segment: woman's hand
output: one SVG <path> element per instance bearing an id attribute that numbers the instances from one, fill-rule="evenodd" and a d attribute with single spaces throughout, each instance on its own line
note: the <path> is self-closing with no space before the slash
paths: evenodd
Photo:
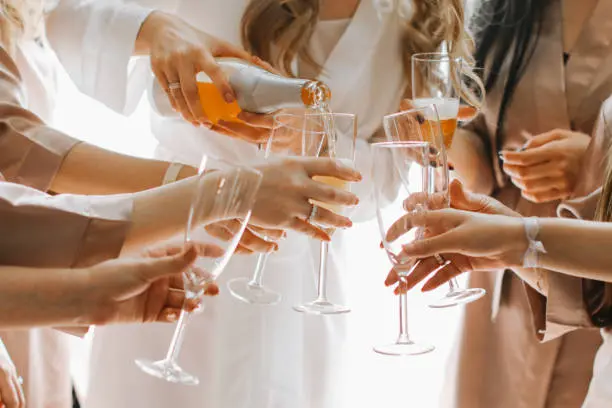
<path id="1" fill-rule="evenodd" d="M 87 309 L 92 310 L 91 317 L 93 321 L 86 322 L 97 324 L 147 322 L 174 322 L 183 308 L 191 312 L 199 306 L 199 302 L 195 300 L 186 301 L 182 281 L 182 273 L 200 256 L 218 257 L 224 253 L 222 249 L 212 245 L 194 244 L 186 249 L 181 246 L 171 246 L 148 251 L 144 259 L 121 259 L 105 262 L 87 269 L 87 278 L 84 282 L 87 295 L 82 301 Z M 203 292 L 208 295 L 218 295 L 218 286 L 209 283 Z"/>
<path id="2" fill-rule="evenodd" d="M 261 227 L 279 229 L 292 229 L 318 239 L 329 240 L 328 234 L 314 224 L 326 227 L 337 228 L 349 228 L 353 223 L 347 218 L 317 205 L 315 217 L 309 220 L 313 207 L 312 200 L 332 205 L 347 206 L 355 206 L 359 203 L 358 197 L 351 193 L 312 179 L 313 176 L 321 176 L 332 177 L 350 182 L 356 182 L 361 180 L 360 173 L 338 161 L 326 158 L 297 157 L 284 159 L 256 167 L 264 176 L 258 192 L 256 201 L 252 214 L 251 223 Z"/>
<path id="3" fill-rule="evenodd" d="M 565 130 L 557 129 L 550 132 L 535 136 L 524 146 L 524 150 L 515 152 L 505 151 L 500 154 L 504 162 L 503 169 L 511 178 L 513 183 L 522 190 L 522 195 L 525 199 L 537 203 L 541 203 L 564 199 L 568 198 L 574 190 L 581 164 L 582 158 L 590 142 L 590 138 L 587 134 Z"/>
<path id="4" fill-rule="evenodd" d="M 451 182 L 449 189 L 450 199 L 450 206 L 455 209 L 468 211 L 482 214 L 499 215 L 514 217 L 521 217 L 518 213 L 505 206 L 500 202 L 488 196 L 465 191 L 460 181 L 456 179 Z M 460 253 L 440 253 L 441 257 L 452 262 L 432 278 L 431 286 L 424 287 L 424 290 L 430 290 L 460 274 L 472 270 L 471 262 L 468 257 Z M 440 263 L 432 256 L 420 260 L 413 273 L 398 286 L 395 291 L 398 294 L 412 288 L 438 268 Z M 425 208 L 432 210 L 442 210 L 448 205 L 444 194 L 437 194 L 427 196 L 415 194 L 407 198 L 404 203 L 404 207 L 408 212 L 412 212 L 426 201 Z M 410 213 L 396 222 L 388 232 L 390 237 L 398 237 L 410 230 L 410 223 L 403 223 L 411 218 Z M 396 272 L 393 268 L 387 277 L 385 284 L 389 286 L 396 284 L 399 279 Z"/>
<path id="5" fill-rule="evenodd" d="M 409 228 L 420 227 L 426 229 L 425 238 L 413 242 L 405 246 L 402 256 L 411 259 L 420 258 L 418 265 L 409 276 L 404 279 L 402 287 L 395 290 L 398 294 L 402 290 L 409 290 L 435 271 L 437 272 L 423 285 L 423 291 L 433 290 L 461 273 L 472 271 L 498 270 L 505 267 L 520 266 L 528 246 L 524 225 L 521 218 L 476 213 L 449 209 L 412 213 L 404 218 L 403 223 Z M 453 263 L 440 269 L 438 264 L 432 257 L 436 254 L 442 254 L 443 258 Z M 389 276 L 385 283 L 389 285 L 393 284 L 393 277 Z"/>
<path id="6" fill-rule="evenodd" d="M 25 399 L 22 387 L 21 380 L 16 371 L 16 368 L 7 351 L 3 344 L 0 342 L 0 407 L 7 408 L 25 408 Z"/>
<path id="7" fill-rule="evenodd" d="M 283 230 L 262 228 L 249 224 L 243 233 L 235 253 L 247 254 L 251 254 L 255 252 L 272 252 L 278 250 L 278 245 L 275 241 L 282 239 L 286 234 Z M 206 231 L 213 237 L 226 241 L 232 240 L 239 232 L 242 225 L 241 220 L 230 220 L 210 224 L 205 227 Z"/>

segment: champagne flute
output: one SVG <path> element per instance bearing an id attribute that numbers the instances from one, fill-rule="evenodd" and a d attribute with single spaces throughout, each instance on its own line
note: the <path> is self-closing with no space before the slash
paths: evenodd
<path id="1" fill-rule="evenodd" d="M 202 164 L 197 189 L 194 193 L 185 232 L 185 242 L 195 242 L 212 244 L 220 249 L 218 257 L 198 258 L 192 267 L 182 275 L 187 299 L 198 298 L 202 296 L 208 283 L 213 281 L 221 274 L 234 252 L 247 225 L 262 178 L 261 172 L 247 167 L 235 167 L 210 173 L 204 173 Z M 189 315 L 184 309 L 181 314 L 168 351 L 164 359 L 153 361 L 140 359 L 135 362 L 145 373 L 170 382 L 196 386 L 200 381 L 197 377 L 185 371 L 176 363 L 183 343 Z M 201 220 L 211 220 L 211 222 L 231 219 L 240 219 L 240 229 L 230 241 L 219 240 L 207 234 Z"/>
<path id="2" fill-rule="evenodd" d="M 246 303 L 261 305 L 274 305 L 280 302 L 282 298 L 281 294 L 263 285 L 264 270 L 271 252 L 259 254 L 254 273 L 251 278 L 236 278 L 228 281 L 227 286 L 231 294 L 236 298 Z M 291 138 L 296 139 L 296 135 L 287 133 L 286 129 L 281 126 L 274 126 L 269 139 L 264 150 L 264 158 L 269 159 L 273 154 L 273 152 L 290 147 L 292 144 L 286 145 Z M 267 240 L 266 236 L 262 236 L 263 240 Z M 301 154 L 291 154 L 295 156 Z"/>
<path id="3" fill-rule="evenodd" d="M 355 158 L 355 151 L 357 128 L 356 116 L 352 114 L 338 113 L 310 113 L 294 114 L 281 113 L 275 117 L 277 130 L 274 135 L 271 148 L 275 150 L 285 150 L 283 154 L 334 158 L 346 164 L 353 165 Z M 349 307 L 331 302 L 327 296 L 327 263 L 329 248 L 329 242 L 321 242 L 318 276 L 317 295 L 315 300 L 294 306 L 294 310 L 304 313 L 321 315 L 330 314 L 339 314 L 351 312 Z M 331 177 L 315 176 L 313 180 L 333 186 L 340 189 L 351 190 L 348 182 Z M 343 207 L 311 200 L 314 215 L 318 206 L 340 214 L 344 213 Z M 286 144 L 286 140 L 299 141 L 291 147 L 281 146 Z M 332 234 L 333 230 L 326 229 L 328 233 Z M 319 227 L 326 228 L 325 224 Z"/>
<path id="4" fill-rule="evenodd" d="M 395 199 L 399 193 L 401 197 L 413 195 L 422 197 L 422 206 L 416 205 L 413 211 L 420 211 L 427 208 L 427 192 L 429 188 L 429 143 L 412 141 L 392 141 L 372 144 L 372 177 L 375 195 L 377 219 L 383 246 L 395 271 L 401 279 L 409 275 L 419 260 L 402 257 L 403 246 L 421 237 L 422 233 L 421 229 L 413 228 L 395 240 L 387 239 L 387 232 L 397 221 L 397 212 L 404 212 L 402 206 L 402 200 Z M 408 310 L 407 293 L 399 295 L 399 314 L 400 332 L 398 337 L 394 343 L 375 346 L 373 350 L 380 354 L 396 356 L 404 356 L 424 354 L 433 351 L 434 347 L 428 344 L 417 343 L 412 340 L 408 331 Z"/>
<path id="5" fill-rule="evenodd" d="M 423 108 L 427 110 L 424 115 L 425 123 L 418 127 L 423 137 L 427 137 L 429 141 L 436 150 L 439 162 L 437 167 L 433 167 L 436 176 L 430 181 L 438 191 L 448 193 L 448 180 L 449 176 L 446 149 L 450 148 L 457 126 L 461 97 L 464 93 L 463 77 L 465 73 L 465 66 L 461 58 L 453 58 L 444 53 L 425 53 L 412 56 L 412 81 L 413 103 L 417 108 Z M 449 281 L 449 291 L 441 298 L 431 303 L 429 307 L 436 308 L 449 307 L 472 302 L 479 299 L 487 293 L 482 288 L 461 289 L 455 277 Z M 402 113 L 385 117 L 392 121 L 402 120 L 404 127 L 412 128 L 410 122 L 419 118 L 412 118 L 409 110 L 401 120 Z M 436 258 L 442 268 L 450 263 L 446 261 L 438 254 Z M 405 140 L 406 135 L 391 135 L 390 140 Z M 396 124 L 391 125 L 390 129 L 402 129 Z M 449 207 L 449 200 L 443 200 L 444 206 Z M 432 112 L 432 104 L 436 108 Z"/>

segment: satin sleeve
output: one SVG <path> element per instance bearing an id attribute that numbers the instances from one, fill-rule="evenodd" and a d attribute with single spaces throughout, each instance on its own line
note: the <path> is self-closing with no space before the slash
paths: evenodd
<path id="1" fill-rule="evenodd" d="M 552 272 L 547 272 L 547 298 L 528 290 L 528 297 L 530 305 L 538 331 L 538 337 L 543 341 L 551 340 L 571 331 L 581 328 L 594 328 L 593 322 L 585 298 L 585 280 L 564 274 Z M 557 206 L 557 217 L 587 220 L 593 220 L 600 197 L 606 163 L 606 158 L 610 148 L 612 132 L 603 117 L 604 111 L 607 118 L 612 118 L 612 99 L 608 99 L 603 105 L 589 145 L 582 160 L 582 164 L 575 190 L 571 198 L 564 201 Z"/>
<path id="2" fill-rule="evenodd" d="M 60 61 L 80 91 L 104 104 L 119 113 L 130 114 L 135 108 L 144 91 L 149 70 L 148 58 L 138 57 L 130 67 L 130 63 L 134 50 L 135 42 L 142 24 L 154 9 L 118 0 L 62 0 L 47 17 L 47 36 Z"/>
<path id="3" fill-rule="evenodd" d="M 0 171 L 8 181 L 26 185 L 44 191 L 48 189 L 66 155 L 78 141 L 58 131 L 46 126 L 40 119 L 26 108 L 26 100 L 23 90 L 22 79 L 15 63 L 6 50 L 0 45 Z"/>
<path id="4" fill-rule="evenodd" d="M 29 267 L 62 268 L 86 267 L 119 256 L 129 229 L 133 205 L 133 200 L 129 195 L 119 196 L 83 196 L 65 195 L 51 196 L 29 187 L 7 182 L 0 182 L 0 225 L 2 229 L 0 236 L 0 264 L 5 265 Z"/>

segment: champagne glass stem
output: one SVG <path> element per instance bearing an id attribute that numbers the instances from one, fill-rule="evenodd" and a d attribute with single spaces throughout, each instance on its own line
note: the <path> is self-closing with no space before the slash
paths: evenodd
<path id="1" fill-rule="evenodd" d="M 400 332 L 398 340 L 398 343 L 410 343 L 410 338 L 408 332 L 408 306 L 407 295 L 408 294 L 404 293 L 399 296 L 399 316 Z"/>
<path id="2" fill-rule="evenodd" d="M 185 330 L 187 326 L 187 322 L 189 317 L 189 313 L 184 310 L 182 310 L 174 333 L 171 342 L 165 359 L 166 361 L 175 362 L 177 359 L 181 349 L 184 339 Z"/>
<path id="3" fill-rule="evenodd" d="M 329 242 L 322 242 L 320 250 L 320 258 L 318 282 L 318 294 L 316 302 L 327 302 L 327 261 L 329 249 Z"/>
<path id="4" fill-rule="evenodd" d="M 264 253 L 259 255 L 256 267 L 252 278 L 248 285 L 259 287 L 262 287 L 263 273 L 270 253 Z"/>

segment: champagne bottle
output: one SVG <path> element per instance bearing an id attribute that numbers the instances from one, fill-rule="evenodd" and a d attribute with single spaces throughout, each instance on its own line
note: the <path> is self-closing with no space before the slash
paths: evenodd
<path id="1" fill-rule="evenodd" d="M 264 114 L 271 113 L 281 109 L 298 108 L 311 108 L 318 107 L 328 102 L 331 96 L 329 88 L 322 82 L 304 79 L 284 77 L 270 72 L 260 67 L 243 60 L 230 58 L 218 58 L 217 62 L 226 74 L 236 95 L 236 101 L 228 104 L 204 71 L 197 74 L 196 79 L 201 103 L 204 113 L 212 123 L 216 123 L 220 120 L 239 122 L 238 115 L 241 111 Z M 161 98 L 166 96 L 159 86 L 155 83 L 153 95 L 154 105 L 162 114 L 167 113 L 170 104 L 162 102 Z"/>

